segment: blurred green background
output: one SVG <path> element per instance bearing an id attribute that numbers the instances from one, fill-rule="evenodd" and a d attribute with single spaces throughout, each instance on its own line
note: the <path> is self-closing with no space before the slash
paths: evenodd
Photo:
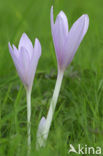
<path id="1" fill-rule="evenodd" d="M 8 49 L 8 42 L 14 43 L 17 47 L 23 31 L 28 34 L 33 44 L 36 37 L 40 40 L 42 47 L 42 55 L 39 62 L 33 87 L 32 98 L 32 144 L 31 155 L 36 155 L 53 156 L 51 155 L 60 156 L 69 155 L 68 152 L 70 143 L 76 147 L 79 144 L 91 146 L 95 147 L 100 145 L 103 150 L 103 0 L 28 0 L 30 1 L 22 0 L 0 0 L 0 156 L 22 156 L 26 155 L 27 149 L 26 115 L 26 106 L 25 91 L 18 76 Z M 54 118 L 48 139 L 47 146 L 39 151 L 36 151 L 35 147 L 36 133 L 39 121 L 43 115 L 46 116 L 56 80 L 57 70 L 57 65 L 51 33 L 50 18 L 50 10 L 52 4 L 54 7 L 54 18 L 62 9 L 68 17 L 69 29 L 75 21 L 75 20 L 79 18 L 82 14 L 87 13 L 90 19 L 90 25 L 88 31 L 77 52 L 71 64 L 68 68 L 65 73 L 63 82 Z"/>

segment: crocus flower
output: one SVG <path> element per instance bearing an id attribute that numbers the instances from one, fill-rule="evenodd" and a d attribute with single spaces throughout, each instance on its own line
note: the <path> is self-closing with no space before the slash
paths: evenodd
<path id="1" fill-rule="evenodd" d="M 23 83 L 25 87 L 25 88 L 30 89 L 32 88 L 33 81 L 35 73 L 39 58 L 41 54 L 41 47 L 40 43 L 38 39 L 35 39 L 35 43 L 34 48 L 32 44 L 32 43 L 28 37 L 24 32 L 20 40 L 19 44 L 18 49 L 17 49 L 14 44 L 11 48 L 10 42 L 9 45 L 9 50 L 15 65 L 17 71 L 19 76 Z"/>
<path id="2" fill-rule="evenodd" d="M 39 137 L 37 140 L 38 145 L 41 146 L 45 146 L 45 142 L 48 136 L 48 135 L 52 120 L 56 105 L 60 89 L 64 73 L 64 72 L 66 68 L 71 62 L 80 44 L 88 29 L 89 23 L 89 19 L 88 15 L 85 14 L 80 17 L 73 25 L 70 30 L 69 30 L 67 17 L 63 11 L 60 11 L 60 12 L 57 16 L 55 23 L 54 24 L 53 13 L 53 5 L 51 8 L 51 29 L 56 55 L 58 67 L 58 72 L 56 84 L 51 102 L 49 110 L 47 116 L 47 117 L 44 121 L 44 116 L 41 120 L 38 129 L 37 137 L 38 135 Z M 42 128 L 42 133 L 41 131 Z M 39 133 L 41 134 L 38 134 Z"/>
<path id="3" fill-rule="evenodd" d="M 28 37 L 24 32 L 20 40 L 19 44 L 18 49 L 14 46 L 16 45 L 11 46 L 10 43 L 8 44 L 10 53 L 14 63 L 19 76 L 23 83 L 26 90 L 27 96 L 27 112 L 28 128 L 28 146 L 29 148 L 28 153 L 30 150 L 31 139 L 30 128 L 31 130 L 30 126 L 31 110 L 31 93 L 33 82 L 34 77 L 36 70 L 36 66 L 37 68 L 38 61 L 41 55 L 41 47 L 40 43 L 38 39 L 35 39 L 35 43 L 33 47 L 32 43 Z"/>
<path id="4" fill-rule="evenodd" d="M 89 18 L 88 15 L 85 14 L 80 17 L 73 25 L 69 31 L 67 16 L 66 18 L 66 16 L 62 10 L 57 16 L 55 23 L 54 24 L 53 15 L 53 6 L 51 9 L 51 27 L 53 39 L 56 55 L 58 63 L 58 67 L 60 70 L 64 70 L 71 62 L 81 42 L 88 29 L 89 22 Z"/>

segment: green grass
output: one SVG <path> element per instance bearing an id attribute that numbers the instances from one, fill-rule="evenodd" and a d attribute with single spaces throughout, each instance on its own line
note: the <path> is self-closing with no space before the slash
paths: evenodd
<path id="1" fill-rule="evenodd" d="M 31 120 L 32 126 L 31 130 L 32 140 L 31 156 L 68 156 L 69 144 L 73 144 L 76 148 L 78 144 L 92 146 L 94 147 L 99 146 L 103 149 L 103 19 L 102 15 L 103 9 L 103 0 L 84 0 L 86 1 L 78 0 L 32 0 L 28 1 L 22 0 L 12 0 L 6 1 L 0 0 L 0 156 L 25 156 L 27 153 L 27 135 L 26 104 L 25 91 L 19 78 L 8 50 L 8 42 L 14 43 L 18 47 L 19 40 L 23 32 L 26 32 L 34 44 L 35 37 L 38 37 L 42 46 L 42 55 L 39 62 L 34 82 L 32 93 L 32 115 Z M 38 124 L 42 116 L 46 116 L 49 106 L 56 80 L 57 70 L 57 66 L 54 48 L 52 40 L 50 22 L 50 8 L 53 3 L 54 7 L 54 12 L 55 18 L 61 9 L 65 12 L 68 18 L 69 26 L 70 27 L 76 19 L 86 12 L 89 16 L 90 20 L 90 24 L 88 32 L 80 46 L 71 64 L 67 69 L 65 73 L 58 101 L 46 147 L 37 151 L 35 150 L 36 135 Z M 70 154 L 70 156 L 73 156 L 77 154 Z M 103 155 L 103 150 L 101 155 Z"/>

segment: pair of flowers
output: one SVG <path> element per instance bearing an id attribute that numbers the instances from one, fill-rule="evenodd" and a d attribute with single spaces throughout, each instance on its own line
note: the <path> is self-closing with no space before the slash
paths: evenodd
<path id="1" fill-rule="evenodd" d="M 54 24 L 53 15 L 53 5 L 51 8 L 51 27 L 53 40 L 58 64 L 58 72 L 56 84 L 51 102 L 49 110 L 47 116 L 47 118 L 43 117 L 42 118 L 38 127 L 37 136 L 37 146 L 44 146 L 47 139 L 52 120 L 56 105 L 61 85 L 65 69 L 71 62 L 80 44 L 88 29 L 89 23 L 89 19 L 88 15 L 85 14 L 80 17 L 73 25 L 69 31 L 68 25 L 68 21 L 66 16 L 62 10 L 57 16 L 56 21 Z M 36 37 L 35 41 L 34 48 L 30 40 L 24 32 L 20 40 L 18 50 L 13 44 L 12 48 L 9 42 L 9 50 L 15 65 L 17 71 L 23 83 L 26 90 L 27 96 L 27 117 L 28 125 L 27 123 L 28 139 L 28 147 L 30 147 L 31 141 L 30 127 L 31 107 L 31 93 L 33 82 L 34 77 L 39 59 L 41 55 L 41 45 L 38 39 Z"/>

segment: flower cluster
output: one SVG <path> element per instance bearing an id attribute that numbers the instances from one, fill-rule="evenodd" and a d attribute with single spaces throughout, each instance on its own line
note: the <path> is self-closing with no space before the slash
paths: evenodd
<path id="1" fill-rule="evenodd" d="M 88 29 L 89 23 L 89 19 L 88 15 L 85 14 L 80 17 L 73 25 L 70 30 L 68 24 L 68 20 L 64 12 L 62 11 L 58 14 L 55 22 L 54 23 L 53 14 L 53 7 L 52 5 L 50 14 L 51 22 L 51 30 L 56 54 L 58 69 L 57 79 L 52 99 L 51 101 L 49 110 L 46 118 L 42 117 L 38 127 L 37 136 L 37 148 L 43 146 L 45 146 L 45 143 L 47 139 L 49 131 L 52 121 L 57 101 L 59 94 L 64 72 L 67 67 L 71 62 L 78 48 L 86 33 Z M 38 62 L 41 55 L 41 45 L 38 39 L 35 39 L 35 42 L 34 47 L 32 44 L 30 40 L 24 32 L 20 40 L 18 48 L 16 48 L 13 44 L 11 47 L 10 43 L 8 44 L 10 53 L 14 63 L 17 71 L 20 78 L 23 83 L 27 93 L 27 110 L 28 130 L 28 145 L 29 149 L 28 152 L 30 150 L 31 138 L 31 126 L 30 122 L 31 114 L 31 92 L 34 78 Z"/>

